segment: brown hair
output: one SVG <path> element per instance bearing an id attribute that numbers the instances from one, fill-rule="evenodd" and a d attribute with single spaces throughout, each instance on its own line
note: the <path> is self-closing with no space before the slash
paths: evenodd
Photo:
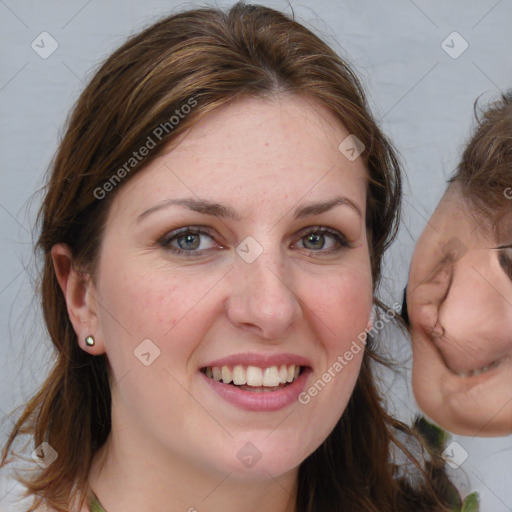
<path id="1" fill-rule="evenodd" d="M 502 230 L 506 230 L 508 235 L 507 223 L 502 220 L 511 214 L 512 208 L 512 90 L 506 94 L 502 94 L 500 99 L 490 104 L 488 108 L 479 116 L 478 111 L 478 103 L 475 102 L 474 108 L 477 125 L 463 152 L 462 158 L 450 182 L 460 184 L 463 196 L 470 202 L 478 222 L 484 222 L 486 227 L 492 225 L 491 233 L 497 238 L 504 234 Z"/>
<path id="2" fill-rule="evenodd" d="M 92 457 L 109 437 L 111 399 L 106 356 L 93 356 L 80 349 L 55 275 L 50 252 L 55 243 L 66 243 L 72 249 L 74 264 L 94 274 L 103 228 L 113 196 L 127 180 L 152 160 L 162 148 L 212 110 L 238 97 L 295 94 L 314 98 L 340 118 L 340 122 L 366 146 L 362 156 L 369 170 L 366 222 L 374 287 L 379 283 L 382 255 L 396 234 L 400 205 L 401 188 L 400 167 L 394 150 L 371 117 L 362 88 L 353 72 L 328 46 L 306 28 L 281 13 L 268 8 L 238 3 L 227 12 L 214 9 L 196 9 L 167 17 L 125 42 L 99 69 L 78 100 L 50 170 L 47 193 L 40 211 L 41 234 L 37 245 L 44 259 L 41 287 L 44 317 L 56 352 L 56 363 L 37 394 L 31 399 L 14 428 L 3 453 L 3 464 L 18 434 L 31 434 L 36 446 L 45 440 L 60 454 L 54 463 L 24 483 L 38 505 L 43 499 L 57 510 L 65 511 L 80 493 L 85 494 Z M 419 465 L 396 435 L 400 432 L 410 436 L 409 428 L 387 415 L 372 376 L 372 344 L 370 339 L 355 389 L 344 415 L 322 445 L 300 465 L 297 510 L 301 512 L 333 512 L 339 510 L 386 512 L 444 510 L 424 473 L 420 484 L 415 487 L 395 477 L 397 466 L 392 463 L 392 448 L 397 446 L 406 454 L 405 459 Z M 140 165 L 126 166 L 136 149 L 143 147 L 151 136 L 155 146 Z M 186 104 L 194 107 L 175 124 L 170 117 L 185 112 Z"/>

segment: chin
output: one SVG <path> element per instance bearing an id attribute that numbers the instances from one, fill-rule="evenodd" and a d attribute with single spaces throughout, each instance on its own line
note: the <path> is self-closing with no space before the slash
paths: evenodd
<path id="1" fill-rule="evenodd" d="M 266 481 L 270 478 L 278 478 L 287 474 L 298 471 L 300 464 L 316 450 L 330 433 L 316 431 L 313 436 L 307 436 L 309 429 L 302 427 L 296 427 L 293 432 L 278 432 L 284 425 L 282 424 L 273 431 L 256 432 L 238 437 L 235 442 L 237 449 L 233 449 L 227 458 L 224 458 L 225 467 L 224 471 L 231 474 L 230 479 L 241 481 Z M 248 454 L 247 463 L 243 460 Z M 256 457 L 251 460 L 252 454 Z"/>
<path id="2" fill-rule="evenodd" d="M 260 482 L 267 481 L 272 478 L 277 478 L 293 471 L 297 470 L 303 459 L 290 456 L 291 452 L 281 456 L 263 451 L 260 455 L 256 453 L 255 459 L 251 460 L 247 457 L 240 457 L 246 461 L 240 460 L 235 453 L 235 459 L 231 458 L 225 462 L 224 466 L 217 469 L 224 474 L 229 474 L 230 480 L 242 482 Z"/>
<path id="3" fill-rule="evenodd" d="M 512 401 L 507 403 L 505 407 L 496 400 L 496 394 L 494 388 L 487 396 L 480 387 L 477 398 L 472 395 L 471 391 L 456 393 L 445 397 L 439 402 L 426 399 L 417 399 L 418 405 L 425 414 L 444 429 L 456 435 L 475 437 L 497 437 L 506 436 L 512 433 Z"/>

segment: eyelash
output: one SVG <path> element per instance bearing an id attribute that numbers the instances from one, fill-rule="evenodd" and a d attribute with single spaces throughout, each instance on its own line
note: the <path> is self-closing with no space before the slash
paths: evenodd
<path id="1" fill-rule="evenodd" d="M 171 243 L 179 238 L 190 234 L 195 235 L 205 235 L 209 237 L 213 240 L 214 238 L 210 230 L 203 227 L 188 226 L 171 232 L 165 235 L 158 240 L 158 244 L 165 249 L 177 255 L 186 255 L 188 258 L 199 255 L 211 249 L 195 250 L 185 250 L 172 246 Z M 338 252 L 351 246 L 346 237 L 336 230 L 322 226 L 317 226 L 304 229 L 298 234 L 297 239 L 299 241 L 306 237 L 311 235 L 326 234 L 331 236 L 337 244 L 336 248 L 325 250 L 317 250 L 302 248 L 310 253 L 330 254 Z"/>
<path id="2" fill-rule="evenodd" d="M 194 256 L 200 254 L 206 250 L 199 251 L 197 250 L 185 250 L 172 246 L 171 243 L 179 238 L 189 234 L 198 235 L 205 235 L 213 239 L 213 235 L 207 229 L 200 227 L 189 226 L 187 227 L 178 229 L 171 232 L 163 236 L 158 242 L 164 249 L 168 250 L 177 255 L 186 254 L 187 257 Z"/>
<path id="3" fill-rule="evenodd" d="M 511 260 L 503 249 L 509 249 L 512 247 L 507 246 L 505 247 L 501 247 L 500 250 L 501 248 L 498 258 L 500 265 L 501 266 L 503 270 L 510 279 L 512 279 L 512 262 Z"/>
<path id="4" fill-rule="evenodd" d="M 327 227 L 319 226 L 307 228 L 301 231 L 298 236 L 298 240 L 301 240 L 306 237 L 310 235 L 325 234 L 329 235 L 335 240 L 338 245 L 332 249 L 316 251 L 314 250 L 303 248 L 312 253 L 319 252 L 323 254 L 331 254 L 342 250 L 351 247 L 345 236 L 336 230 Z"/>

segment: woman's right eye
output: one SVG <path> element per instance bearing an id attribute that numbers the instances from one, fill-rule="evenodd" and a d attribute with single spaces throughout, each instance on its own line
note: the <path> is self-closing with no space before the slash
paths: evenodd
<path id="1" fill-rule="evenodd" d="M 213 237 L 203 228 L 186 227 L 175 230 L 167 234 L 159 240 L 159 244 L 165 249 L 177 254 L 185 254 L 189 256 L 197 255 L 216 247 L 219 248 L 220 246 L 214 242 Z"/>

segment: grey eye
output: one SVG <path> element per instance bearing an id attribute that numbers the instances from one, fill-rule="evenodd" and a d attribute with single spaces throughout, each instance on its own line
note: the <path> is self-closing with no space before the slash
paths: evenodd
<path id="1" fill-rule="evenodd" d="M 200 244 L 200 234 L 186 234 L 188 235 L 183 235 L 175 239 L 180 249 L 190 250 L 197 249 Z"/>
<path id="2" fill-rule="evenodd" d="M 308 249 L 323 249 L 325 242 L 325 238 L 323 234 L 319 233 L 311 233 L 303 238 L 304 246 Z"/>

